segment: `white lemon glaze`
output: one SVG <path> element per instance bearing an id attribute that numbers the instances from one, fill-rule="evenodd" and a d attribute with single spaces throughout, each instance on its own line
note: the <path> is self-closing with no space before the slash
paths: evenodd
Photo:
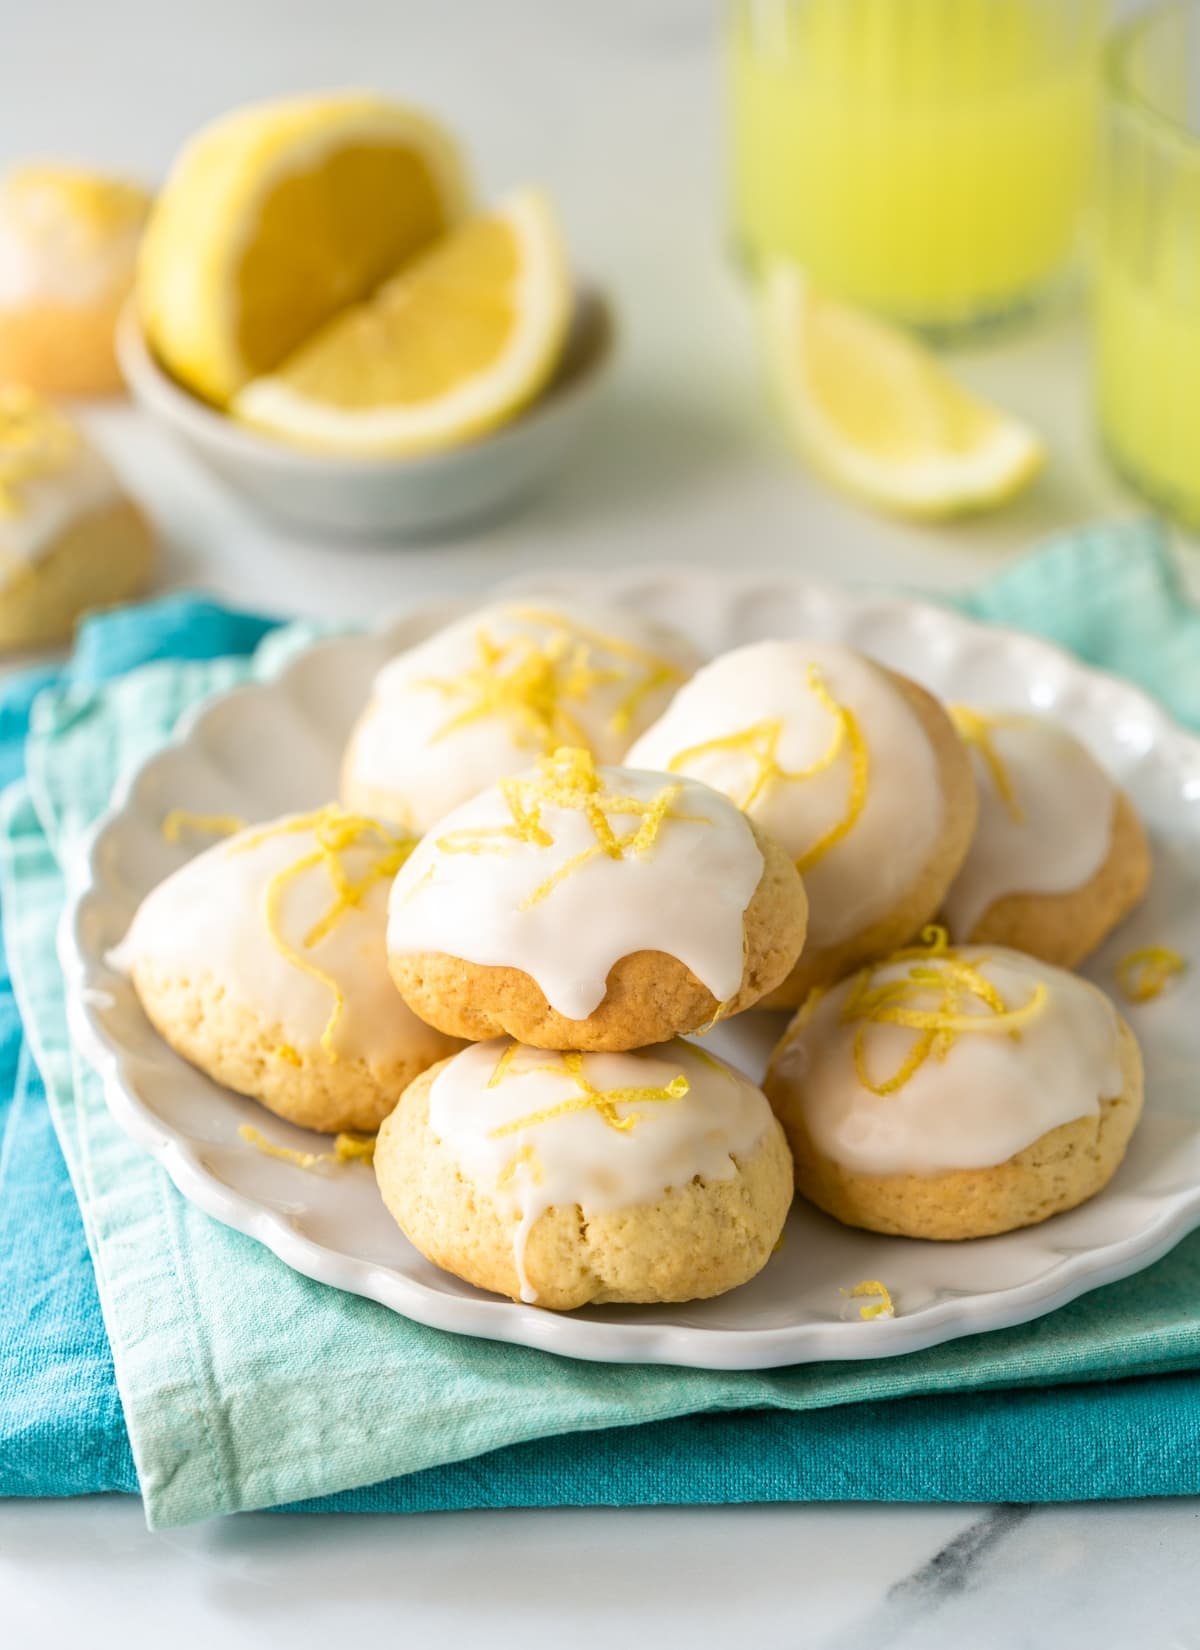
<path id="1" fill-rule="evenodd" d="M 551 1208 L 578 1207 L 585 1216 L 655 1204 L 668 1189 L 686 1186 L 697 1176 L 712 1182 L 729 1181 L 775 1123 L 765 1096 L 740 1073 L 682 1040 L 636 1052 L 560 1055 L 502 1039 L 465 1048 L 438 1071 L 429 1093 L 429 1127 L 455 1157 L 463 1173 L 513 1220 L 513 1253 L 524 1301 L 537 1300 L 524 1268 L 527 1237 L 541 1215 Z"/>
<path id="2" fill-rule="evenodd" d="M 20 484 L 18 509 L 12 514 L 0 514 L 0 588 L 11 582 L 25 565 L 46 554 L 74 522 L 117 502 L 123 496 L 119 481 L 106 461 L 89 445 L 82 442 L 78 453 L 65 470 L 55 474 L 32 478 Z"/>
<path id="3" fill-rule="evenodd" d="M 77 307 L 112 299 L 131 286 L 145 214 L 129 207 L 107 220 L 75 204 L 72 197 L 80 185 L 73 174 L 37 168 L 11 175 L 0 188 L 0 308 L 13 309 L 40 303 Z M 110 187 L 119 198 L 138 199 L 137 190 L 84 176 L 81 186 L 90 194 Z"/>
<path id="4" fill-rule="evenodd" d="M 626 759 L 631 765 L 685 771 L 739 801 L 748 798 L 760 769 L 752 750 L 744 748 L 697 749 L 713 741 L 735 739 L 755 729 L 780 728 L 774 756 L 786 775 L 819 764 L 837 730 L 836 716 L 813 686 L 814 666 L 830 698 L 855 716 L 866 751 L 867 767 L 863 805 L 848 831 L 808 865 L 804 857 L 847 816 L 854 758 L 846 742 L 833 762 L 808 778 L 770 777 L 747 806 L 750 814 L 800 864 L 809 900 L 809 947 L 833 945 L 877 921 L 902 899 L 928 862 L 941 831 L 944 812 L 935 754 L 920 723 L 891 682 L 872 661 L 842 646 L 797 640 L 754 643 L 727 653 L 703 668 L 681 689 L 658 722 L 633 744 Z"/>
<path id="5" fill-rule="evenodd" d="M 536 596 L 479 610 L 387 663 L 376 679 L 373 697 L 351 741 L 346 780 L 396 799 L 394 818 L 422 831 L 478 791 L 563 745 L 585 745 L 600 762 L 618 761 L 634 737 L 656 717 L 699 661 L 684 637 L 627 613 L 580 607 Z"/>
<path id="6" fill-rule="evenodd" d="M 982 732 L 1002 767 L 1008 796 L 997 785 L 997 774 L 978 741 L 967 737 L 978 785 L 980 807 L 976 833 L 965 861 L 943 904 L 946 923 L 954 940 L 967 940 L 978 921 L 996 900 L 1013 893 L 1060 894 L 1082 887 L 1099 871 L 1109 853 L 1117 789 L 1084 746 L 1061 726 L 1029 715 L 982 714 Z M 964 725 L 969 733 L 980 713 L 975 713 Z"/>
<path id="7" fill-rule="evenodd" d="M 58 410 L 21 388 L 0 388 L 0 589 L 13 582 L 27 565 L 46 553 L 76 520 L 112 504 L 123 496 L 121 486 L 110 466 L 85 435 Z"/>
<path id="8" fill-rule="evenodd" d="M 532 977 L 557 1013 L 583 1020 L 603 1001 L 609 970 L 623 957 L 644 949 L 664 951 L 686 965 L 720 1002 L 740 987 L 744 963 L 744 913 L 762 876 L 763 857 L 744 817 L 725 797 L 692 780 L 619 768 L 592 768 L 583 753 L 564 753 L 565 763 L 580 757 L 600 789 L 594 794 L 624 844 L 613 857 L 600 850 L 585 790 L 573 791 L 571 805 L 539 801 L 542 841 L 513 836 L 513 795 L 520 810 L 566 767 L 560 758 L 482 793 L 450 814 L 419 844 L 393 884 L 388 930 L 390 954 L 442 953 L 474 963 L 518 968 Z M 644 847 L 630 840 L 666 796 L 670 804 Z M 630 799 L 632 809 L 612 808 L 614 798 Z"/>
<path id="9" fill-rule="evenodd" d="M 1080 978 L 1019 953 L 999 948 L 962 947 L 947 954 L 975 966 L 1011 1010 L 1022 1010 L 1044 988 L 1042 1007 L 1015 1031 L 961 1031 L 941 1056 L 931 1052 L 895 1092 L 877 1093 L 864 1085 L 855 1056 L 855 1036 L 864 1031 L 862 1055 L 874 1083 L 900 1071 L 922 1033 L 908 1026 L 843 1017 L 857 975 L 818 999 L 809 1018 L 776 1054 L 775 1070 L 799 1098 L 803 1122 L 816 1148 L 831 1160 L 859 1173 L 927 1175 L 999 1165 L 1058 1126 L 1098 1113 L 1102 1101 L 1121 1094 L 1119 1017 L 1104 994 Z M 873 985 L 903 979 L 913 963 L 891 960 L 872 971 Z M 955 1010 L 986 1023 L 991 1011 L 966 992 Z M 932 985 L 912 998 L 914 1007 L 935 1009 L 942 1000 L 941 988 Z"/>
<path id="10" fill-rule="evenodd" d="M 254 826 L 208 848 L 153 889 L 140 904 L 125 939 L 108 955 L 110 964 L 127 975 L 142 961 L 168 976 L 217 981 L 233 1000 L 247 1005 L 264 1025 L 278 1026 L 283 1043 L 309 1055 L 319 1051 L 338 999 L 328 985 L 295 965 L 276 942 L 268 919 L 267 898 L 272 879 L 316 850 L 315 830 L 285 831 L 278 828 L 301 816 L 288 816 L 267 826 Z M 371 1064 L 389 1063 L 418 1053 L 431 1064 L 455 1044 L 418 1019 L 397 996 L 387 971 L 384 940 L 389 879 L 373 880 L 360 901 L 344 907 L 319 942 L 306 948 L 305 938 L 338 896 L 325 864 L 316 864 L 289 879 L 280 892 L 277 935 L 337 983 L 345 1001 L 330 1040 L 333 1056 L 359 1057 Z M 368 878 L 388 850 L 383 837 L 370 833 L 340 852 L 341 868 L 352 883 Z"/>

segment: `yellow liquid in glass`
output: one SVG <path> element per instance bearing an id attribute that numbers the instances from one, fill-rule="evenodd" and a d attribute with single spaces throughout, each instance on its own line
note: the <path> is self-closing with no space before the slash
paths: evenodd
<path id="1" fill-rule="evenodd" d="M 1103 270 L 1097 289 L 1099 399 L 1102 428 L 1111 457 L 1132 482 L 1171 513 L 1193 526 L 1200 527 L 1200 293 L 1191 304 L 1169 301 L 1119 267 Z"/>
<path id="2" fill-rule="evenodd" d="M 1200 12 L 1165 10 L 1148 18 L 1146 35 L 1125 58 L 1131 86 L 1108 111 L 1102 182 L 1102 226 L 1094 297 L 1098 404 L 1102 431 L 1112 459 L 1134 485 L 1181 520 L 1200 528 Z"/>
<path id="3" fill-rule="evenodd" d="M 732 6 L 728 46 L 732 126 L 732 183 L 737 234 L 752 260 L 779 254 L 799 262 L 829 289 L 914 324 L 934 327 L 962 325 L 1019 307 L 1043 290 L 1071 259 L 1089 183 L 1093 134 L 1096 52 L 1104 11 L 1103 0 L 742 0 Z"/>

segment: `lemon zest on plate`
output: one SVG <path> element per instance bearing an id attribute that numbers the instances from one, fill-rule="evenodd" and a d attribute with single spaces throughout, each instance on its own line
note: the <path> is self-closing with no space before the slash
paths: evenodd
<path id="1" fill-rule="evenodd" d="M 858 1315 L 863 1322 L 883 1318 L 895 1318 L 896 1312 L 891 1293 L 881 1280 L 861 1280 L 849 1290 L 840 1288 L 839 1294 L 848 1300 L 864 1300 L 870 1303 L 859 1306 Z"/>
<path id="2" fill-rule="evenodd" d="M 1155 999 L 1166 989 L 1172 979 L 1186 972 L 1189 966 L 1180 953 L 1169 947 L 1158 945 L 1149 945 L 1133 949 L 1117 963 L 1115 972 L 1118 986 L 1127 1001 L 1141 1003 Z"/>
<path id="3" fill-rule="evenodd" d="M 246 828 L 246 821 L 237 816 L 229 815 L 196 813 L 183 809 L 173 809 L 165 817 L 160 828 L 164 839 L 172 844 L 181 842 L 185 835 L 192 833 L 213 835 L 218 837 L 232 835 Z"/>
<path id="4" fill-rule="evenodd" d="M 346 1132 L 337 1133 L 333 1151 L 316 1153 L 286 1147 L 273 1142 L 250 1124 L 241 1124 L 238 1131 L 240 1137 L 264 1155 L 286 1162 L 307 1171 L 315 1170 L 323 1166 L 355 1161 L 373 1162 L 376 1137 Z"/>

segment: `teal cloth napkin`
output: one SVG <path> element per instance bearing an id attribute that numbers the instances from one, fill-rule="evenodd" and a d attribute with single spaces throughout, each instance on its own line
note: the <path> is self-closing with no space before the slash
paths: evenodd
<path id="1" fill-rule="evenodd" d="M 265 674 L 308 636 L 292 630 L 270 638 L 250 664 L 234 660 L 152 665 L 113 684 L 51 686 L 35 704 L 26 778 L 7 791 L 0 820 L 0 889 L 17 998 L 84 1217 L 138 1478 L 152 1525 L 175 1523 L 237 1508 L 301 1501 L 403 1475 L 400 1488 L 369 1491 L 353 1505 L 486 1505 L 488 1497 L 447 1464 L 474 1460 L 526 1504 L 573 1497 L 542 1488 L 554 1462 L 585 1499 L 766 1499 L 778 1491 L 786 1453 L 729 1474 L 728 1493 L 698 1494 L 698 1467 L 729 1460 L 702 1421 L 671 1423 L 670 1417 L 753 1409 L 820 1412 L 806 1432 L 790 1433 L 793 1449 L 807 1437 L 827 1470 L 809 1475 L 811 1494 L 838 1494 L 838 1442 L 893 1414 L 899 1427 L 927 1429 L 927 1461 L 961 1455 L 966 1439 L 986 1440 L 995 1483 L 1015 1440 L 1004 1419 L 1047 1395 L 990 1391 L 1200 1367 L 1200 1239 L 1185 1243 L 1150 1272 L 1092 1295 L 1035 1324 L 888 1361 L 739 1374 L 584 1364 L 525 1349 L 451 1337 L 296 1276 L 247 1239 L 210 1221 L 176 1195 L 163 1173 L 110 1123 L 96 1077 L 71 1047 L 53 944 L 65 891 L 63 870 L 120 773 L 160 742 L 184 708 L 250 673 Z M 1183 601 L 1161 544 L 1150 528 L 1132 528 L 1063 541 L 1020 565 L 967 606 L 1066 639 L 1095 661 L 1113 659 L 1180 712 L 1200 722 L 1200 620 Z M 1116 1408 L 1109 1444 L 1152 1404 L 1179 1471 L 1149 1475 L 1157 1492 L 1188 1487 L 1181 1443 L 1194 1437 L 1195 1383 L 1129 1382 L 1096 1395 L 1095 1413 Z M 1118 1463 L 1083 1474 L 1076 1454 L 1065 1493 L 1130 1493 L 1132 1475 Z M 1060 1419 L 1079 1410 L 1071 1394 L 1057 1394 L 1041 1419 L 1034 1459 L 1053 1459 Z M 645 1471 L 596 1476 L 623 1438 L 662 1452 Z M 922 1463 L 895 1449 L 893 1490 L 882 1475 L 877 1493 L 921 1493 Z M 880 1404 L 910 1394 L 949 1394 L 967 1389 L 981 1396 L 925 1406 Z M 668 1462 L 692 1440 L 688 1463 L 672 1475 Z M 829 1406 L 858 1404 L 857 1425 Z M 528 1441 L 571 1434 L 537 1453 Z M 781 1437 L 778 1415 L 759 1441 Z M 1142 638 L 1135 653 L 1123 642 L 1131 630 Z M 523 1498 L 510 1486 L 525 1472 Z"/>

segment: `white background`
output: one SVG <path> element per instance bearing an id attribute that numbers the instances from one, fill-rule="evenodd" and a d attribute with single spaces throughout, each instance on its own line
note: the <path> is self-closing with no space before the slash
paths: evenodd
<path id="1" fill-rule="evenodd" d="M 749 305 L 723 245 L 715 6 L 701 0 L 267 0 L 0 0 L 0 160 L 38 154 L 99 162 L 155 179 L 191 128 L 234 102 L 294 89 L 370 83 L 435 108 L 463 134 L 485 193 L 535 180 L 556 198 L 579 266 L 611 289 L 621 309 L 620 363 L 586 448 L 545 497 L 512 521 L 458 543 L 374 550 L 289 540 L 253 519 L 127 409 L 102 410 L 95 424 L 164 530 L 167 582 L 211 587 L 250 606 L 363 618 L 437 588 L 473 588 L 539 566 L 620 562 L 758 566 L 858 581 L 942 587 L 972 583 L 1048 532 L 1137 508 L 1107 477 L 1093 443 L 1083 323 L 1078 315 L 1051 316 L 1023 338 L 961 357 L 962 374 L 1047 433 L 1053 461 L 1032 494 L 997 518 L 925 530 L 875 521 L 805 478 L 789 458 L 764 396 Z M 1036 1510 L 1027 1517 L 988 1509 L 803 1507 L 455 1514 L 412 1518 L 306 1518 L 259 1515 L 150 1536 L 132 1499 L 0 1504 L 0 1644 L 18 1650 L 159 1647 L 325 1646 L 334 1641 L 585 1647 L 662 1639 L 725 1647 L 735 1634 L 786 1647 L 957 1647 L 1200 1646 L 1195 1584 L 1196 1509 L 1189 1503 Z"/>

